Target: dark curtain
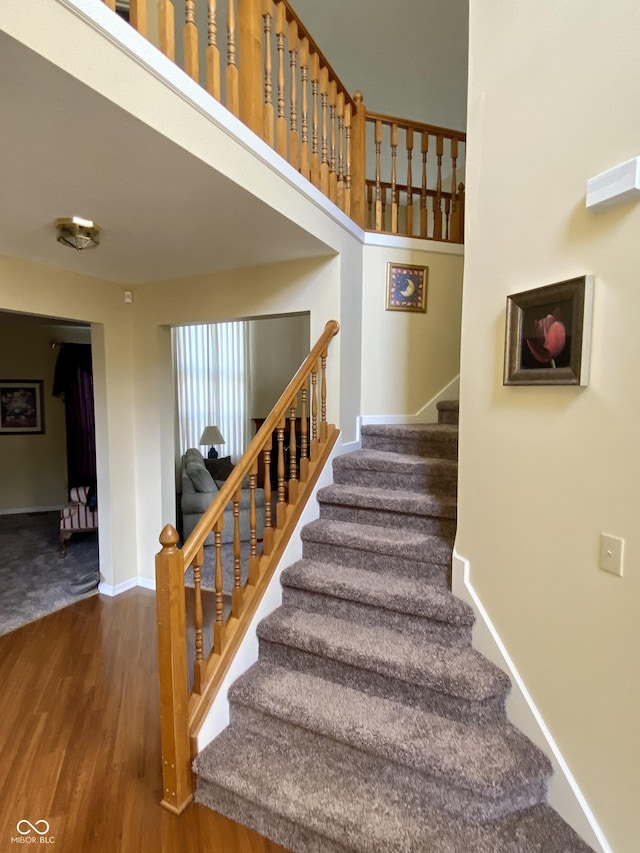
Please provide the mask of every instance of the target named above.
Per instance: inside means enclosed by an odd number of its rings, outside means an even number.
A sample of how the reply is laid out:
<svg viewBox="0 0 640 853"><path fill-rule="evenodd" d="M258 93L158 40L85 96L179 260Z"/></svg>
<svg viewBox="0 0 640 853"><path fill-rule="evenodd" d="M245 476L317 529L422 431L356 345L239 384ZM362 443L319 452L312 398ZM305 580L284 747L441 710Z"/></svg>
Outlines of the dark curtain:
<svg viewBox="0 0 640 853"><path fill-rule="evenodd" d="M91 346L84 344L62 344L57 360L54 374L53 395L62 397L65 403L68 483L70 489L76 486L91 486L96 484L95 426Z"/></svg>

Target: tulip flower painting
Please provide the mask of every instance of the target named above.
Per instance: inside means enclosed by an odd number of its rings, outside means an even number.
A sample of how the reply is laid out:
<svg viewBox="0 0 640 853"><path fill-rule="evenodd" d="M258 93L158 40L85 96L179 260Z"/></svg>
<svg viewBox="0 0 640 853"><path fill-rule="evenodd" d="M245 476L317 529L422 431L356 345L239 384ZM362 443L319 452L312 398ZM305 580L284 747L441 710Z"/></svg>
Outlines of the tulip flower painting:
<svg viewBox="0 0 640 853"><path fill-rule="evenodd" d="M552 313L548 314L543 318L535 321L535 337L525 338L526 345L536 361L542 364L548 364L551 368L556 368L556 360L563 351L566 344L566 325L562 322L560 309L556 308Z"/></svg>

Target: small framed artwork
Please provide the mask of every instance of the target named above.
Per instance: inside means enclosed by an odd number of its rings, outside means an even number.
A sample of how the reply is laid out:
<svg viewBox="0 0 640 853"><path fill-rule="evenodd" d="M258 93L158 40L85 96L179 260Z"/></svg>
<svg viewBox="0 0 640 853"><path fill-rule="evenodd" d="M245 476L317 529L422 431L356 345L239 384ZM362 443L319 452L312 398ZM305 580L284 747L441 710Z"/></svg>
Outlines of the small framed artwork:
<svg viewBox="0 0 640 853"><path fill-rule="evenodd" d="M503 384L508 385L587 385L589 378L589 363L594 277L586 275L507 296L504 374Z"/></svg>
<svg viewBox="0 0 640 853"><path fill-rule="evenodd" d="M0 380L0 435L37 434L44 434L43 380Z"/></svg>
<svg viewBox="0 0 640 853"><path fill-rule="evenodd" d="M396 264L389 262L387 266L387 277L386 310L421 312L426 312L427 301L428 267L422 266Z"/></svg>

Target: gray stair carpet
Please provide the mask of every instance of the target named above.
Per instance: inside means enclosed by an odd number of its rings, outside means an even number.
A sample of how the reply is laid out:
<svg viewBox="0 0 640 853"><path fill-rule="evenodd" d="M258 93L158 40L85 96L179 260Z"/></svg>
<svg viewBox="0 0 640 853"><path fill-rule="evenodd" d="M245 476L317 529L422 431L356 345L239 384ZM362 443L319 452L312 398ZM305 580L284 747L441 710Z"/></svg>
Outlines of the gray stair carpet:
<svg viewBox="0 0 640 853"><path fill-rule="evenodd" d="M283 605L259 624L259 661L230 688L230 726L195 758L196 800L298 853L388 853L582 853L590 849L545 801L551 764L538 748L506 720L505 702L510 686L509 677L470 646L474 612L450 592L449 574L456 519L458 401L439 403L439 424L364 426L361 449L334 460L334 484L319 490L320 517L302 530L303 558L282 572Z"/></svg>

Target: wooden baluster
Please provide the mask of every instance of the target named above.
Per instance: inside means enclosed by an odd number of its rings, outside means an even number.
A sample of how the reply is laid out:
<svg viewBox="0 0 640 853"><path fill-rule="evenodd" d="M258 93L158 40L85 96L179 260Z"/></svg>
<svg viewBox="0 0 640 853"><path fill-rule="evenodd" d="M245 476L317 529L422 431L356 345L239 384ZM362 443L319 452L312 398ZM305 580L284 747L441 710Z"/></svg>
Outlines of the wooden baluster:
<svg viewBox="0 0 640 853"><path fill-rule="evenodd" d="M311 166L311 180L314 186L320 188L320 165L319 142L319 82L320 78L319 63L319 56L314 52L311 57L312 106L312 143Z"/></svg>
<svg viewBox="0 0 640 853"><path fill-rule="evenodd" d="M172 0L159 0L158 9L159 48L171 61L175 62L175 33L174 6Z"/></svg>
<svg viewBox="0 0 640 853"><path fill-rule="evenodd" d="M382 132L382 122L376 119L375 126L375 220L375 231L379 232L383 230L382 195L381 184L381 154Z"/></svg>
<svg viewBox="0 0 640 853"><path fill-rule="evenodd" d="M277 469L278 491L276 511L276 526L280 529L284 526L286 519L285 486L284 440L285 424L284 417L277 429L277 446L278 450Z"/></svg>
<svg viewBox="0 0 640 853"><path fill-rule="evenodd" d="M241 614L243 598L241 586L241 552L240 529L240 502L242 495L242 488L239 486L233 498L232 504L233 508L233 523L234 527L233 536L233 557L234 561L232 599L232 616L239 618Z"/></svg>
<svg viewBox="0 0 640 853"><path fill-rule="evenodd" d="M103 0L103 1L108 8L115 12L116 10L116 0Z"/></svg>
<svg viewBox="0 0 640 853"><path fill-rule="evenodd" d="M320 440L323 444L326 440L327 436L326 405L327 390L326 381L326 372L327 350L325 349L321 355L321 410L320 433Z"/></svg>
<svg viewBox="0 0 640 853"><path fill-rule="evenodd" d="M422 176L420 203L420 236L427 239L428 233L427 187L427 162L429 143L429 131L423 130L421 136Z"/></svg>
<svg viewBox="0 0 640 853"><path fill-rule="evenodd" d="M407 126L406 133L407 169L407 190L406 213L405 233L408 237L413 235L413 206L412 165L413 143L413 128Z"/></svg>
<svg viewBox="0 0 640 853"><path fill-rule="evenodd" d="M226 107L234 115L238 118L240 114L239 93L239 80L237 58L236 35L236 23L235 0L228 0L227 25L227 56L226 79Z"/></svg>
<svg viewBox="0 0 640 853"><path fill-rule="evenodd" d="M174 813L179 813L192 798L193 788L190 764L189 719L187 682L186 625L184 583L184 565L182 553L176 546L179 540L178 532L170 525L166 525L160 536L161 551L156 555L156 601L158 632L158 662L160 686L160 719L162 754L163 804Z"/></svg>
<svg viewBox="0 0 640 853"><path fill-rule="evenodd" d="M321 122L321 151L320 174L320 190L327 196L329 196L329 139L328 106L329 92L328 69L323 66L320 71L320 78Z"/></svg>
<svg viewBox="0 0 640 853"><path fill-rule="evenodd" d="M217 9L216 4L217 0L208 0L208 5L207 9L208 17L208 27L206 57L206 79L207 91L220 102L221 92L220 53L217 43Z"/></svg>
<svg viewBox="0 0 640 853"><path fill-rule="evenodd" d="M198 33L195 21L195 4L194 0L185 0L185 23L183 32L184 50L184 71L197 82L199 82L198 39Z"/></svg>
<svg viewBox="0 0 640 853"><path fill-rule="evenodd" d="M370 181L367 185L367 214L366 227L371 230L375 230L375 212L373 206L373 192L374 188Z"/></svg>
<svg viewBox="0 0 640 853"><path fill-rule="evenodd" d="M387 231L387 186L382 185L381 189L382 203L381 207L382 213L382 231Z"/></svg>
<svg viewBox="0 0 640 853"><path fill-rule="evenodd" d="M289 421L290 425L289 434L289 488L288 501L290 505L296 503L298 494L297 457L296 415L296 405L291 405L289 412Z"/></svg>
<svg viewBox="0 0 640 853"><path fill-rule="evenodd" d="M309 45L307 37L303 37L300 42L300 61L301 83L301 160L300 171L303 176L309 180L311 175L308 116L308 87L309 65Z"/></svg>
<svg viewBox="0 0 640 853"><path fill-rule="evenodd" d="M361 228L365 227L366 203L365 199L366 187L366 110L363 100L363 94L359 90L354 93L355 113L351 117L351 123L352 141L350 162L351 166L349 174L351 178L350 183L351 194L350 205L350 215Z"/></svg>
<svg viewBox="0 0 640 853"><path fill-rule="evenodd" d="M264 95L263 118L263 131L262 135L265 142L273 148L274 146L274 117L272 67L272 25L273 19L272 8L273 10L272 0L264 0L263 18L264 22L265 63L264 72Z"/></svg>
<svg viewBox="0 0 640 853"><path fill-rule="evenodd" d="M249 477L249 493L250 497L249 508L250 536L250 554L248 564L248 583L256 587L259 577L259 558L257 554L257 529L256 492L257 466L257 459L253 462Z"/></svg>
<svg viewBox="0 0 640 853"><path fill-rule="evenodd" d="M284 2L277 2L276 7L276 29L277 51L277 107L276 130L276 151L283 157L287 157L287 125L285 111L285 58L284 60L286 25L286 8Z"/></svg>
<svg viewBox="0 0 640 853"><path fill-rule="evenodd" d="M289 162L295 169L299 170L300 158L299 145L300 145L298 129L297 78L298 43L298 31L296 21L290 21L288 31L288 39L290 62L290 121L289 144Z"/></svg>
<svg viewBox="0 0 640 853"><path fill-rule="evenodd" d="M222 563L221 542L222 532L224 525L224 518L222 514L214 526L214 543L215 565L214 585L215 591L215 619L213 637L213 651L218 654L222 653L224 642L223 605L223 578Z"/></svg>
<svg viewBox="0 0 640 853"><path fill-rule="evenodd" d="M336 108L337 122L337 179L336 202L339 208L344 211L345 207L345 188L344 165L344 126L345 104L344 93L340 92L337 96Z"/></svg>
<svg viewBox="0 0 640 853"><path fill-rule="evenodd" d="M398 200L397 177L397 157L398 135L398 125L392 122L391 129L391 233L398 234Z"/></svg>
<svg viewBox="0 0 640 853"><path fill-rule="evenodd" d="M264 517L263 546L262 551L265 556L271 554L273 542L272 501L271 476L271 447L264 449ZM272 439L269 435L269 442L271 443Z"/></svg>
<svg viewBox="0 0 640 853"><path fill-rule="evenodd" d="M301 388L301 452L299 478L301 482L306 482L308 477L309 469L308 440L308 425L307 402L307 396L308 392L306 387Z"/></svg>
<svg viewBox="0 0 640 853"><path fill-rule="evenodd" d="M242 122L259 136L262 132L263 120L262 63L262 39L261 10L264 0L238 0L239 50L238 78L239 84L239 116Z"/></svg>
<svg viewBox="0 0 640 853"><path fill-rule="evenodd" d="M318 435L317 412L317 369L311 371L311 385L312 389L311 394L312 422L311 420L311 438L310 455L311 461L315 461L317 459L318 451Z"/></svg>
<svg viewBox="0 0 640 853"><path fill-rule="evenodd" d="M204 549L200 548L193 560L194 600L195 657L194 664L194 685L193 689L196 694L200 695L205 684L206 668L203 651L204 646L203 635L203 613L201 587L201 570L204 560Z"/></svg>
<svg viewBox="0 0 640 853"><path fill-rule="evenodd" d="M444 201L445 201L445 228L444 239L448 241L450 238L450 221L451 199L447 196Z"/></svg>
<svg viewBox="0 0 640 853"><path fill-rule="evenodd" d="M434 215L434 224L433 239L438 240L442 240L442 158L443 154L444 140L442 136L438 135L436 139L437 173L436 194L434 197L433 209Z"/></svg>
<svg viewBox="0 0 640 853"><path fill-rule="evenodd" d="M351 110L351 103L345 105L344 119L345 135L346 159L344 199L344 212L351 217L352 202L351 201L351 173L352 169L351 164L352 149Z"/></svg>
<svg viewBox="0 0 640 853"><path fill-rule="evenodd" d="M330 112L329 153L329 199L335 203L337 202L337 117L336 113L337 103L337 84L335 80L331 80L329 84L329 108Z"/></svg>
<svg viewBox="0 0 640 853"><path fill-rule="evenodd" d="M136 31L146 38L147 34L147 0L130 0L129 5L129 21Z"/></svg>
<svg viewBox="0 0 640 853"><path fill-rule="evenodd" d="M460 183L458 187L457 201L458 213L458 243L464 243L465 216L465 187L464 183Z"/></svg>
<svg viewBox="0 0 640 853"><path fill-rule="evenodd" d="M452 174L451 187L451 228L450 239L459 243L458 234L457 199L457 177L458 139L453 137L450 141Z"/></svg>

